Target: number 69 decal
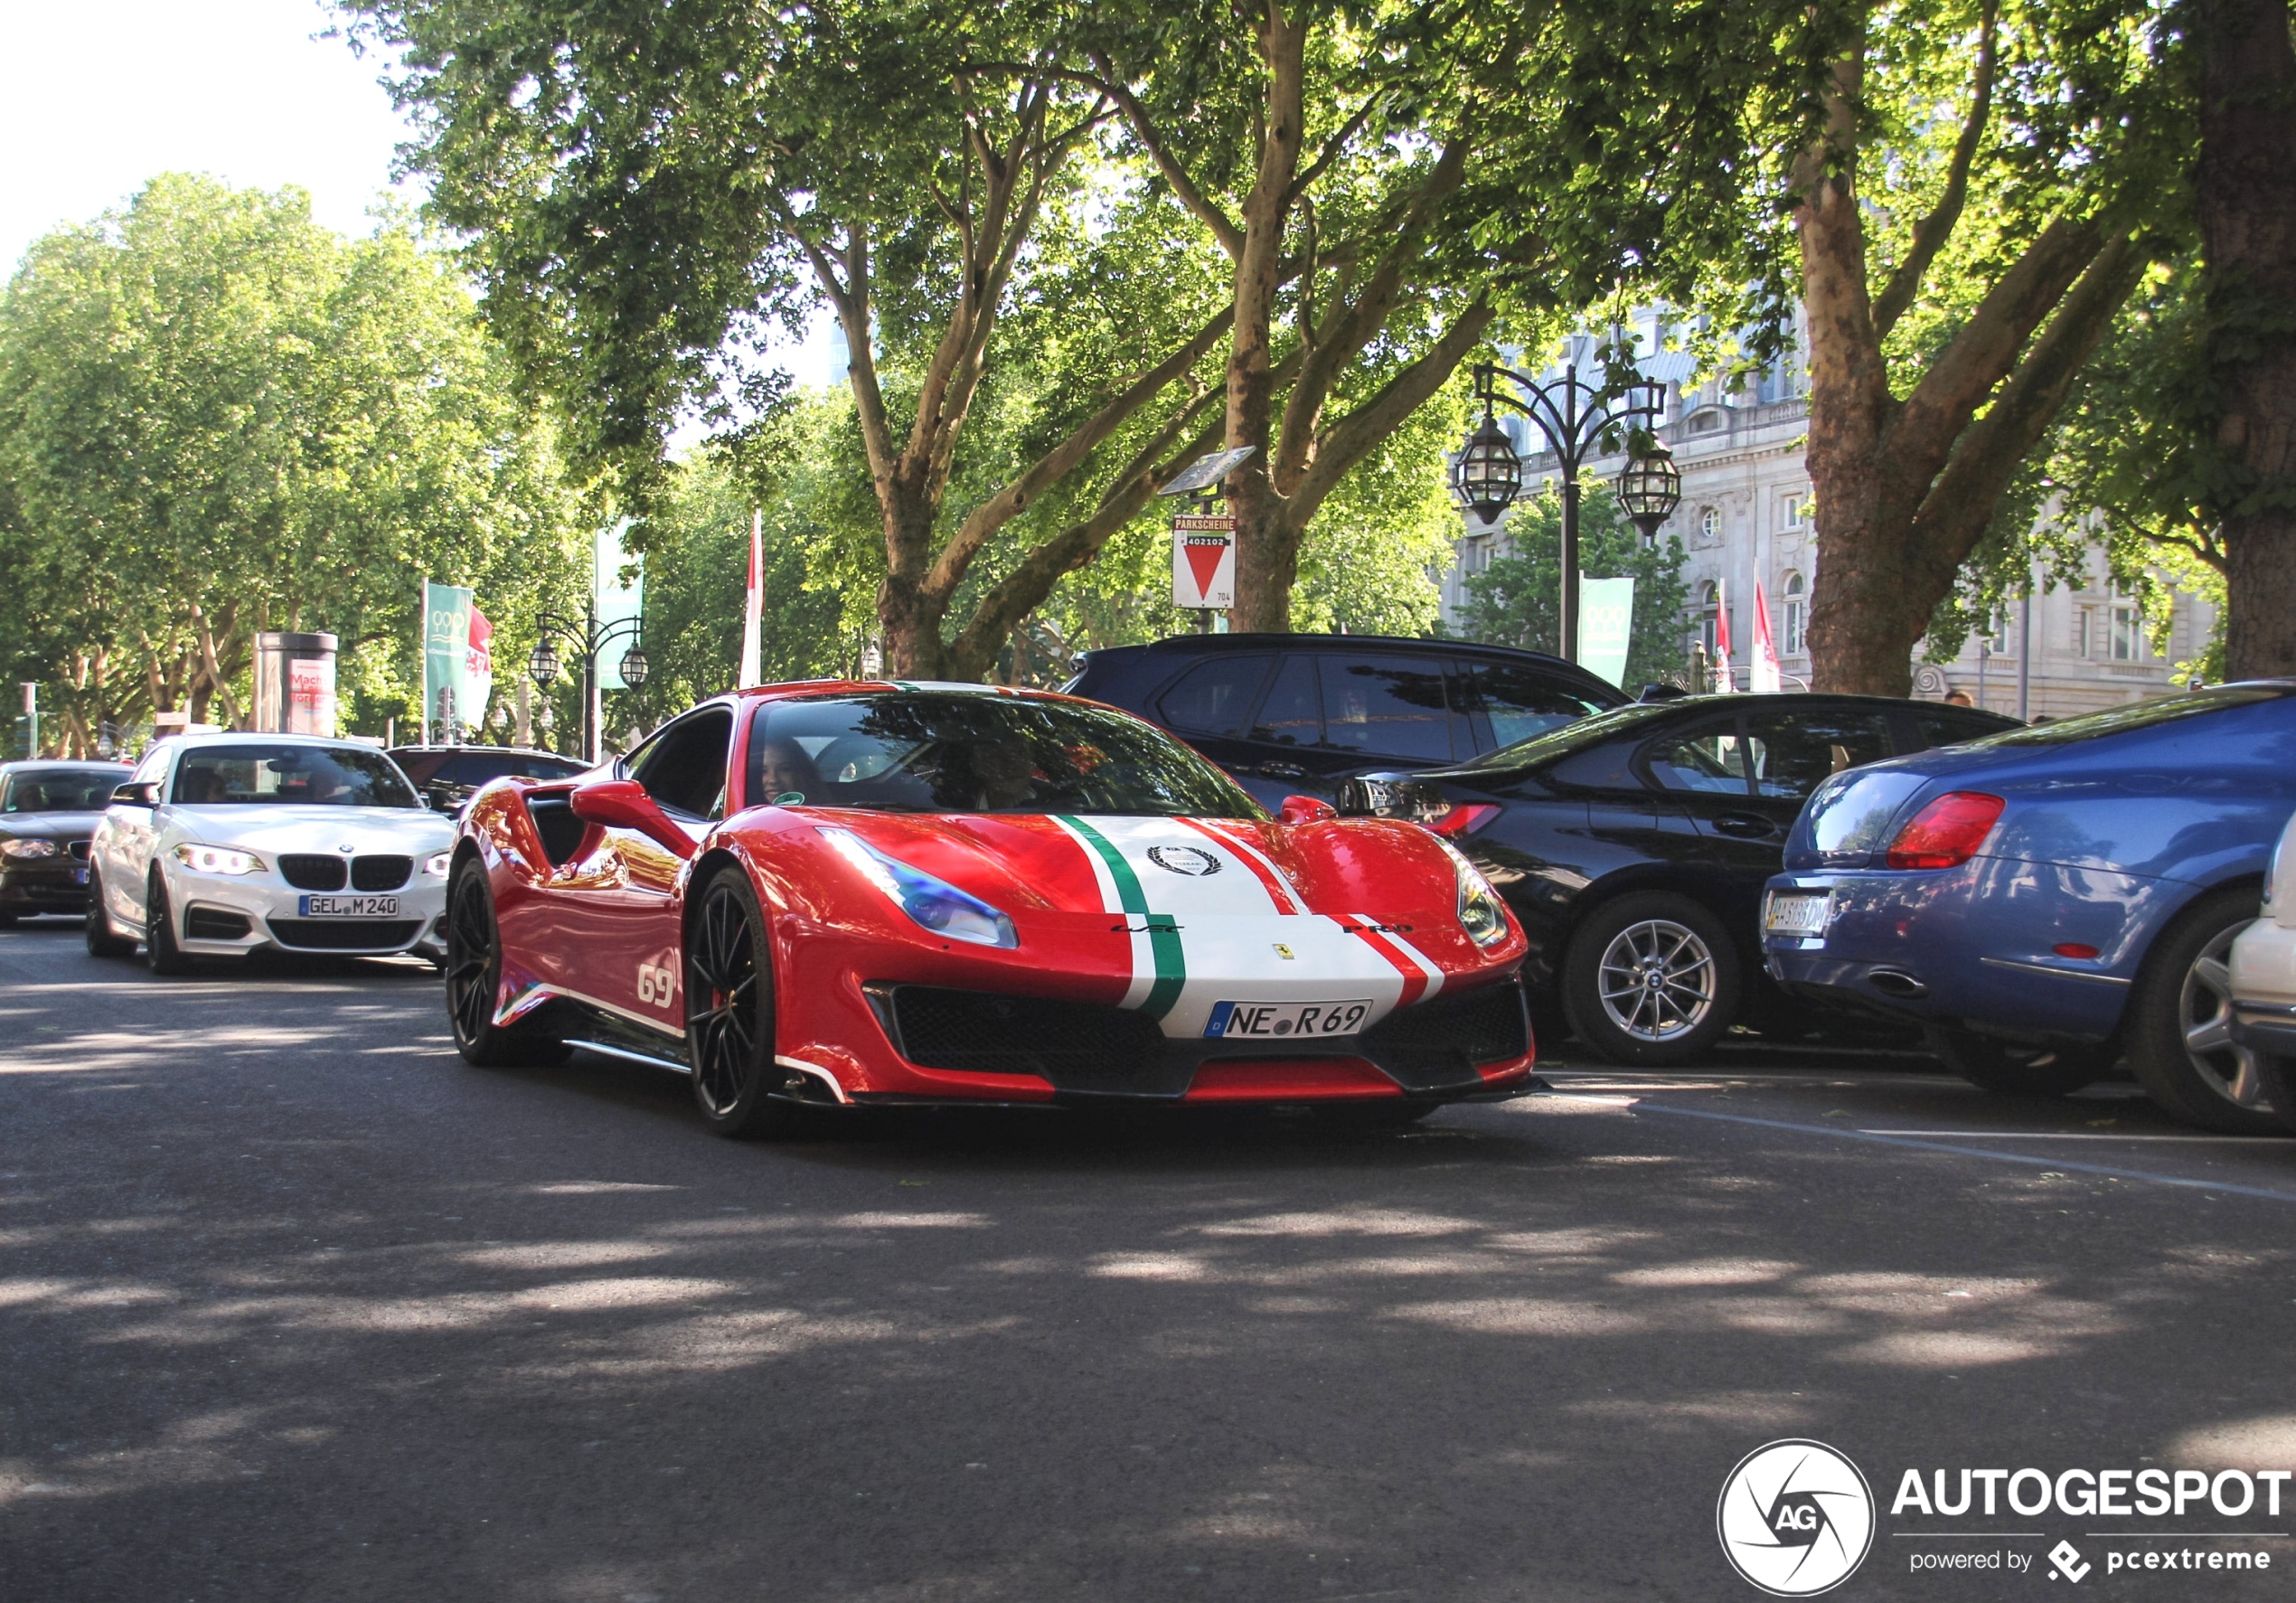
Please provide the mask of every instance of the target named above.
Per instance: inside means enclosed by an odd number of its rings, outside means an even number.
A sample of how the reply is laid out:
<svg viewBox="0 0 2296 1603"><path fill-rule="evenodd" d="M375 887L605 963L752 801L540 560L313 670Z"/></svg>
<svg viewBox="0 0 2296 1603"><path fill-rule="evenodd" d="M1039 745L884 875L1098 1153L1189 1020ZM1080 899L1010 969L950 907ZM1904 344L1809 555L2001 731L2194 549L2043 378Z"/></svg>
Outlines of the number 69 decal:
<svg viewBox="0 0 2296 1603"><path fill-rule="evenodd" d="M678 984L678 974L673 967L656 967L641 962L637 970L637 995L642 1004L667 1006L674 1001Z"/></svg>

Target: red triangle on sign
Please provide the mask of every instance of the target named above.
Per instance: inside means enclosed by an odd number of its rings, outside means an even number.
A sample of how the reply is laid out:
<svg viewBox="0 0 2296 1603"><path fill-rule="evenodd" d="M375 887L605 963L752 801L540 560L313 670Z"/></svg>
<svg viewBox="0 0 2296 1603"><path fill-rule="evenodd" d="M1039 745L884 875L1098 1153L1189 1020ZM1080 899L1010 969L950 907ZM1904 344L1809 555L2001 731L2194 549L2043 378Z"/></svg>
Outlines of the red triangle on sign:
<svg viewBox="0 0 2296 1603"><path fill-rule="evenodd" d="M1200 598L1208 593L1217 575L1219 565L1228 548L1228 541L1219 540L1200 542L1191 540L1185 542L1183 548Z"/></svg>

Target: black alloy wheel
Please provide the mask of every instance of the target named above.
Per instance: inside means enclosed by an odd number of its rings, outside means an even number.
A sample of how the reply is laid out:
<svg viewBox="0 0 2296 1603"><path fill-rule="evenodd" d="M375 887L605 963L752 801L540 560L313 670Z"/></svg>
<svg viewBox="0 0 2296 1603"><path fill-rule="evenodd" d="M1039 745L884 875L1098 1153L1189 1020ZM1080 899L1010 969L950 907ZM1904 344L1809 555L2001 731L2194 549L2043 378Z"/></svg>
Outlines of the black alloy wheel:
<svg viewBox="0 0 2296 1603"><path fill-rule="evenodd" d="M557 1039L517 1025L503 1027L493 1022L502 970L499 929L485 864L474 855L465 859L454 879L448 902L447 954L444 967L447 1004L456 1048L466 1062L482 1067L542 1066L564 1062L572 1050Z"/></svg>
<svg viewBox="0 0 2296 1603"><path fill-rule="evenodd" d="M715 1133L732 1137L757 1137L786 1132L799 1112L795 1105L775 1095L785 1077L774 1060L775 1014L771 966L763 918L744 869L725 868L708 882L688 929L686 960L687 1043L696 1101L705 1121Z"/></svg>
<svg viewBox="0 0 2296 1603"><path fill-rule="evenodd" d="M1953 1028L1934 1025L1926 1033L1928 1046L1949 1070L1990 1094L2017 1097L2063 1098L2101 1079L2111 1065L2107 1053L2100 1048L2080 1044L2019 1045Z"/></svg>
<svg viewBox="0 0 2296 1603"><path fill-rule="evenodd" d="M2179 1122L2229 1135L2273 1135L2283 1130L2254 1051L2232 1042L2229 955L2233 939L2260 914L2261 891L2253 885L2225 889L2200 898L2157 938L2140 973L2130 1002L2125 1040L2130 1066L2152 1099Z"/></svg>
<svg viewBox="0 0 2296 1603"><path fill-rule="evenodd" d="M177 976L191 973L192 963L178 945L174 925L174 918L161 872L155 866L150 872L147 892L145 944L146 967L155 976Z"/></svg>
<svg viewBox="0 0 2296 1603"><path fill-rule="evenodd" d="M89 881L89 902L85 923L86 949L92 957L113 958L133 957L136 948L136 940L116 933L104 903L101 882L98 872L91 867Z"/></svg>

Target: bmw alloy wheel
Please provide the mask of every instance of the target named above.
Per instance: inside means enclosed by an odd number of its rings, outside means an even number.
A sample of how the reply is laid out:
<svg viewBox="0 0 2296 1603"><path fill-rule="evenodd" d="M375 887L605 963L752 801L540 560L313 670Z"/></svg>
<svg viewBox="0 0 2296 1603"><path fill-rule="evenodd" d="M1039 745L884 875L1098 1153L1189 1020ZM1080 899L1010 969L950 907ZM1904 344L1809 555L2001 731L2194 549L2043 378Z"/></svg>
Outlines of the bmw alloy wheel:
<svg viewBox="0 0 2296 1603"><path fill-rule="evenodd" d="M1670 919L1651 918L1622 928L1606 947L1597 967L1598 992L1604 1012L1618 1029L1637 1042L1669 1042L1698 1028L1714 1010L1717 983L1714 956L1698 932Z"/></svg>
<svg viewBox="0 0 2296 1603"><path fill-rule="evenodd" d="M2188 1057L2203 1083L2235 1107L2269 1115L2272 1108L2253 1050L2235 1044L2230 1036L2232 1001L2228 961L2232 945L2242 926L2225 929L2207 943L2188 970L2181 987L2178 1017Z"/></svg>

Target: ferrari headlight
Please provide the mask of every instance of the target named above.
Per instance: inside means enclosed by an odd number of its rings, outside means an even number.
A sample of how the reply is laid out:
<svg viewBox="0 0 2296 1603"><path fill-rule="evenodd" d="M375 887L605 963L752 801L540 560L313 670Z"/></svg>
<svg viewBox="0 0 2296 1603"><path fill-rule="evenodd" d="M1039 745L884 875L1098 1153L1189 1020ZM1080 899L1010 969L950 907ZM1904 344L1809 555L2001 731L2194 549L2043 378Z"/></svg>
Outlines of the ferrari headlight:
<svg viewBox="0 0 2296 1603"><path fill-rule="evenodd" d="M432 877L445 877L448 872L453 853L449 850L430 854L424 862L423 872Z"/></svg>
<svg viewBox="0 0 2296 1603"><path fill-rule="evenodd" d="M20 839L0 842L0 857L19 861L50 857L57 854L59 848L53 841L43 839Z"/></svg>
<svg viewBox="0 0 2296 1603"><path fill-rule="evenodd" d="M1508 917L1499 895L1484 877L1465 856L1444 842L1445 851L1453 860L1457 881L1457 913L1462 927L1479 948L1489 949L1503 943L1510 933Z"/></svg>
<svg viewBox="0 0 2296 1603"><path fill-rule="evenodd" d="M823 826L819 832L852 866L920 926L939 935L975 944L1009 948L1018 947L1017 931L1009 916L948 882L882 853L849 830Z"/></svg>
<svg viewBox="0 0 2296 1603"><path fill-rule="evenodd" d="M232 876L239 876L262 872L265 866L260 857L245 852L184 842L175 847L174 853L179 862L196 872Z"/></svg>

